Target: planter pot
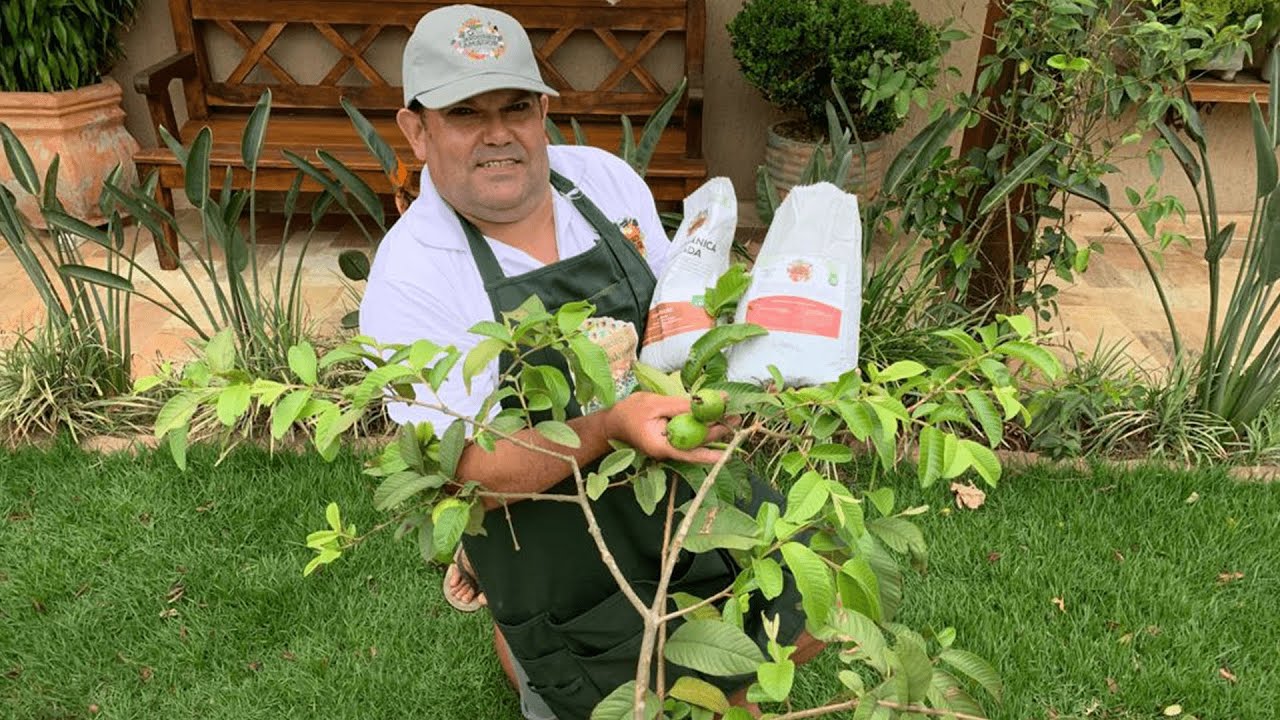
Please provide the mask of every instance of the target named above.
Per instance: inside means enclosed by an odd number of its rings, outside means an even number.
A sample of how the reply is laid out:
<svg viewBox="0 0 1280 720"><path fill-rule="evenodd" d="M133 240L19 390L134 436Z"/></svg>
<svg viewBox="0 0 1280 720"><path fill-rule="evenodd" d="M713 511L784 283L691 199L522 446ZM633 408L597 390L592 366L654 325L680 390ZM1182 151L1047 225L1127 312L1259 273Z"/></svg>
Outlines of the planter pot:
<svg viewBox="0 0 1280 720"><path fill-rule="evenodd" d="M765 155L766 168L781 196L797 184L818 146L815 142L792 139L787 132L788 126L796 127L793 121L786 121L769 126ZM874 198L878 192L884 171L884 139L861 143L865 156L865 165L863 155L855 146L853 159L846 182L845 188L859 195L860 199L867 200ZM830 148L825 150L826 158L830 162Z"/></svg>
<svg viewBox="0 0 1280 720"><path fill-rule="evenodd" d="M1246 50L1243 46L1233 50L1224 50L1195 69L1206 71L1214 76L1226 81L1233 81L1236 75L1244 66Z"/></svg>
<svg viewBox="0 0 1280 720"><path fill-rule="evenodd" d="M122 90L112 78L101 83L73 90L53 93L0 92L0 118L11 128L27 150L43 184L44 174L55 155L60 157L57 187L59 196L68 214L98 226L106 222L97 205L104 179L117 164L121 166L121 186L130 187L138 180L132 158L140 146L124 127L125 114L121 106ZM37 227L45 227L36 200L20 188L6 161L0 163L0 181L17 196L19 210Z"/></svg>

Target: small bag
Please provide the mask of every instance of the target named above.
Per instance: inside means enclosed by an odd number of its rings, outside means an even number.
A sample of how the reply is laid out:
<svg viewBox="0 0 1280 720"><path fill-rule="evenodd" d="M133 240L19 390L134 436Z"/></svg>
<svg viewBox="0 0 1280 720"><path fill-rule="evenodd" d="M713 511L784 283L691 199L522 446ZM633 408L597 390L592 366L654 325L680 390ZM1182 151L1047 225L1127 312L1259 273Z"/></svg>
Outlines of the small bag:
<svg viewBox="0 0 1280 720"><path fill-rule="evenodd" d="M672 257L657 283L648 316L640 356L642 362L665 372L679 369L689 357L693 343L715 324L705 310L704 294L729 267L731 247L737 223L737 201L731 180L721 177L710 180L684 200L684 218L671 245Z"/></svg>
<svg viewBox="0 0 1280 720"><path fill-rule="evenodd" d="M730 380L763 384L772 378L767 366L775 364L788 386L809 386L834 381L857 364L861 308L862 234L857 198L828 183L793 188L775 215L753 268L751 285L739 304L734 322L761 325L770 334L752 338L730 349L728 356L728 375Z"/></svg>

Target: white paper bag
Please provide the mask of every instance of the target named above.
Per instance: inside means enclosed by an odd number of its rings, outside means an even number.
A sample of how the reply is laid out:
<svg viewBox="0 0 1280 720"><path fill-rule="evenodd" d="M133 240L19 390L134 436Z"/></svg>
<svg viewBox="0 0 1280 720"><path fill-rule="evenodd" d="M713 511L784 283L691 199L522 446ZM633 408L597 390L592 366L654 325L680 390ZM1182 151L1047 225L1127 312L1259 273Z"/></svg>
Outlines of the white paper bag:
<svg viewBox="0 0 1280 720"><path fill-rule="evenodd" d="M718 177L710 180L684 200L684 218L671 245L672 257L657 282L648 315L640 357L643 363L667 372L680 368L688 358L693 343L715 324L704 308L704 294L729 267L731 247L737 223L737 199L729 178Z"/></svg>
<svg viewBox="0 0 1280 720"><path fill-rule="evenodd" d="M861 308L862 238L857 198L828 183L793 188L776 213L751 273L752 283L738 306L735 322L757 324L769 331L768 335L752 338L730 349L728 375L731 380L764 384L771 378L767 366L775 364L789 386L808 386L834 381L857 364Z"/></svg>

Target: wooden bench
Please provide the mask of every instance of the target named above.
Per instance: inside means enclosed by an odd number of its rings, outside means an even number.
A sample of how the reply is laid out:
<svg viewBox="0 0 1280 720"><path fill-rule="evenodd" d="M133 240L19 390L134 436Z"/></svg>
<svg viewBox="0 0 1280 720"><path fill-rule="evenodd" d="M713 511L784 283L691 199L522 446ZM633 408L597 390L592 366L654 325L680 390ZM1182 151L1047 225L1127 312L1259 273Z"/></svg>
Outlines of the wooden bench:
<svg viewBox="0 0 1280 720"><path fill-rule="evenodd" d="M317 149L328 150L380 193L390 194L393 187L356 134L339 102L343 96L366 115L411 170L420 168L393 119L403 102L402 91L374 67L373 55L391 56L398 77L401 50L421 15L446 3L411 0L169 0L177 54L137 74L134 87L146 97L154 125L165 127L186 145L207 125L212 131L212 177L219 180L230 166L237 187L247 187L250 176L241 159L239 144L249 112L267 88L273 93L272 114L258 171L257 188L284 192L293 181L297 170L280 152L286 149L313 160ZM504 0L490 4L513 15L529 31L544 79L561 93L551 104L552 116L570 139L567 118L577 118L592 144L616 152L622 134L621 115L629 115L637 131L684 76L689 85L651 161L646 179L658 200L676 204L706 179L701 147L705 16L704 0L623 0L615 6L604 0ZM173 189L183 187L182 169L163 144L135 156L140 175L159 170L159 201L172 212ZM156 241L163 268L176 268L177 238L171 232ZM330 66L287 69L283 54L310 42L309 63ZM179 128L169 88L173 80L181 80L188 119ZM665 61L672 77L660 83L651 66ZM308 180L303 190L319 190L320 186ZM584 73L596 76L592 82L579 79Z"/></svg>

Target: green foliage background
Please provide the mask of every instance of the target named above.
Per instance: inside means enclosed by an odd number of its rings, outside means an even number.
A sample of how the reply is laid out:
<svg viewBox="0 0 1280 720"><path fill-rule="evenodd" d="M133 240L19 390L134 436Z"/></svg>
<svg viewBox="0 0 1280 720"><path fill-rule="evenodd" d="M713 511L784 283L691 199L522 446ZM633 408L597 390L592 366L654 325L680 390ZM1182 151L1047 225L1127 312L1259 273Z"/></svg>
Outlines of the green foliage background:
<svg viewBox="0 0 1280 720"><path fill-rule="evenodd" d="M132 24L139 0L4 0L0 5L0 92L50 92L74 89L97 83L121 54L120 32Z"/></svg>

